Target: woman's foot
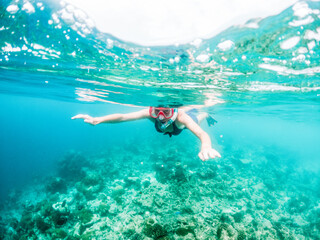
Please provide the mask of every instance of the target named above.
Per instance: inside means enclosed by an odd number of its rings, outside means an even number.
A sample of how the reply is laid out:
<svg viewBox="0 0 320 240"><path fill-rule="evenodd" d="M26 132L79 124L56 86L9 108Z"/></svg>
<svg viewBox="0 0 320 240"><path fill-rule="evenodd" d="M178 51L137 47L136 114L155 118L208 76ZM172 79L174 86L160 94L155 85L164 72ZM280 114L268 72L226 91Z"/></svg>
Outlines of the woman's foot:
<svg viewBox="0 0 320 240"><path fill-rule="evenodd" d="M207 122L209 126L212 126L216 123L218 122L209 114L208 114L206 118Z"/></svg>

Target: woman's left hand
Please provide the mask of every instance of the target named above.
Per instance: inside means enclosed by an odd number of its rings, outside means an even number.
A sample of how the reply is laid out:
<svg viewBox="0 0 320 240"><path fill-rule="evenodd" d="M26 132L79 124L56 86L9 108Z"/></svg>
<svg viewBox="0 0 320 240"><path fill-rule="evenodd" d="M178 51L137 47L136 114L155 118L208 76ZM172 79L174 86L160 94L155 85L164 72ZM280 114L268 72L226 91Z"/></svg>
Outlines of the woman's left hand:
<svg viewBox="0 0 320 240"><path fill-rule="evenodd" d="M215 158L215 157L219 157L220 158L221 156L219 152L214 149L210 147L205 147L207 148L202 148L199 154L198 155L201 160L204 161Z"/></svg>

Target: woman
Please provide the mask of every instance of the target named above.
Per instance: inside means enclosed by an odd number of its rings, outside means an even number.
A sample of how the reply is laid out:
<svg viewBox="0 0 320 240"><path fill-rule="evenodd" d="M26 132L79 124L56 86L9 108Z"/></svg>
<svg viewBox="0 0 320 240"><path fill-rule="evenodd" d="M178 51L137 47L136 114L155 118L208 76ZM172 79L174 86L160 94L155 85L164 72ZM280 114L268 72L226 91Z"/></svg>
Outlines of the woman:
<svg viewBox="0 0 320 240"><path fill-rule="evenodd" d="M220 157L222 156L216 150L212 148L211 140L209 136L199 125L202 120L206 118L209 125L213 125L216 121L206 113L203 112L201 113L196 109L189 107L172 108L168 107L151 107L135 112L124 114L112 114L101 117L92 117L88 115L79 114L71 118L74 119L84 119L84 122L94 125L102 123L117 123L121 122L137 120L142 119L149 119L155 123L155 127L157 131L162 133L167 134L171 137L173 135L179 135L185 127L192 132L200 139L201 143L201 147L200 151L198 155L201 160L205 161L211 158Z"/></svg>

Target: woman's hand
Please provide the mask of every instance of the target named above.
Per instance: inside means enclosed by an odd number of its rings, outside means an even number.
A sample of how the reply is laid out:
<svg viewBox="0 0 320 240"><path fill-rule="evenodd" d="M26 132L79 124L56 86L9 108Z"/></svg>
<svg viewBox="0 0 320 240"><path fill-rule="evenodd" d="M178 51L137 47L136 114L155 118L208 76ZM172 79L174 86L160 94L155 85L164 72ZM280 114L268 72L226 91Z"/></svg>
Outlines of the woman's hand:
<svg viewBox="0 0 320 240"><path fill-rule="evenodd" d="M97 118L92 117L88 115L80 114L79 114L75 116L70 119L84 119L84 122L94 125L96 125L100 123Z"/></svg>
<svg viewBox="0 0 320 240"><path fill-rule="evenodd" d="M212 159L216 157L221 157L220 153L214 149L210 147L204 147L206 148L202 148L199 154L198 153L199 158L203 161L209 160L210 158Z"/></svg>

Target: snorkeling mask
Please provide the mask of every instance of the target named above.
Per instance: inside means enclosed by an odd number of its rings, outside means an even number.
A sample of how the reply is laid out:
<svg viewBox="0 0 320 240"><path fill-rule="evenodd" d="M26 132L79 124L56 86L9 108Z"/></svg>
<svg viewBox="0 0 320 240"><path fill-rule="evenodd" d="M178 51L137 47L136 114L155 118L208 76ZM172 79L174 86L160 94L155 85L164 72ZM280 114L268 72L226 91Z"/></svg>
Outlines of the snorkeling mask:
<svg viewBox="0 0 320 240"><path fill-rule="evenodd" d="M161 114L165 119L169 119L173 117L174 113L174 108L155 107L150 107L149 109L149 113L152 118L158 118Z"/></svg>

